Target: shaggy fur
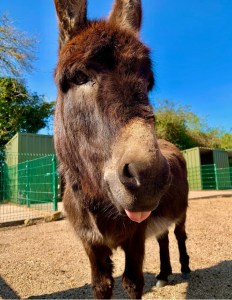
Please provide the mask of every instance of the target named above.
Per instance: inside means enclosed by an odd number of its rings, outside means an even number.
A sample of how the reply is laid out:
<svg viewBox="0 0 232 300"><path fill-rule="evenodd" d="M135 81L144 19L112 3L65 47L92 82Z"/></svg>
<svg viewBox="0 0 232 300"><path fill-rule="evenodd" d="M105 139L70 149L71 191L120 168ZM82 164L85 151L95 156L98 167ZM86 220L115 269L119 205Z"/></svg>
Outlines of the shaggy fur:
<svg viewBox="0 0 232 300"><path fill-rule="evenodd" d="M179 150L173 145L165 141L156 139L154 128L154 115L148 99L148 93L154 85L154 80L149 50L138 38L141 21L141 2L137 0L116 0L110 15L107 21L88 21L86 15L86 2L78 0L55 0L60 34L60 46L59 59L55 74L58 91L55 118L55 144L60 163L60 170L65 179L66 184L63 201L69 219L82 241L91 264L93 293L96 298L111 298L114 282L112 274L113 267L111 259L112 249L120 246L125 252L126 262L123 277L123 285L130 298L141 298L144 282L142 270L146 234L153 234L158 240L160 247L161 270L158 279L166 281L171 273L168 245L168 228L171 223L176 223L175 232L179 247L182 272L189 272L189 260L185 245L186 236L185 229L185 222L187 206L188 188L185 162ZM132 219L145 214L148 218L138 219L139 224Z"/></svg>

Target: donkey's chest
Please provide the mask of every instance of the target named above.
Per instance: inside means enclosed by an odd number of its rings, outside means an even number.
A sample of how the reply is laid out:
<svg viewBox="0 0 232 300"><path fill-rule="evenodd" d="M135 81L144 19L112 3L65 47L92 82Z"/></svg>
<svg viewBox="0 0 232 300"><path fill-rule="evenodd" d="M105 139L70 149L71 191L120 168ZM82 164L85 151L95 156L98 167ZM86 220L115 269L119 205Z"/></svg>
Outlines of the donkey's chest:
<svg viewBox="0 0 232 300"><path fill-rule="evenodd" d="M122 244L136 233L137 224L133 224L132 222L127 220L126 217L118 217L117 221L113 219L109 220L107 217L103 222L97 223L98 225L99 232L100 232L103 238L104 244L105 244L111 248L116 248L122 245Z"/></svg>
<svg viewBox="0 0 232 300"><path fill-rule="evenodd" d="M91 243L98 243L103 244L107 246L112 249L120 246L127 240L133 236L136 232L138 224L131 221L125 216L112 214L111 216L101 211L94 214L90 210L87 217L85 213L85 220L82 214L82 222L79 223L79 233L81 233L82 238L87 239Z"/></svg>
<svg viewBox="0 0 232 300"><path fill-rule="evenodd" d="M169 219L162 216L156 216L155 218L151 217L149 220L146 232L146 236L148 237L152 235L153 236L159 237L167 231L170 226L174 223L174 221Z"/></svg>

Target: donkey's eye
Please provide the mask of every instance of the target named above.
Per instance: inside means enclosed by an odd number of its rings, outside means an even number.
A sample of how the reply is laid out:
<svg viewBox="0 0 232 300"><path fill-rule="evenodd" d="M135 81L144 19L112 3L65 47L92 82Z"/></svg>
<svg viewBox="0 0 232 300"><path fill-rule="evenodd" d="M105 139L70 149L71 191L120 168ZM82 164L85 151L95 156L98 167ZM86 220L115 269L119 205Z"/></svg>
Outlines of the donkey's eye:
<svg viewBox="0 0 232 300"><path fill-rule="evenodd" d="M76 85L81 85L85 84L90 81L89 75L88 77L84 72L77 70L79 71L76 71L70 79L70 82Z"/></svg>
<svg viewBox="0 0 232 300"><path fill-rule="evenodd" d="M64 74L60 79L60 86L63 93L67 93L70 88L74 85L82 85L87 83L92 80L91 79L91 78L83 72L79 70L78 70L74 72L70 74L71 73L64 73Z"/></svg>

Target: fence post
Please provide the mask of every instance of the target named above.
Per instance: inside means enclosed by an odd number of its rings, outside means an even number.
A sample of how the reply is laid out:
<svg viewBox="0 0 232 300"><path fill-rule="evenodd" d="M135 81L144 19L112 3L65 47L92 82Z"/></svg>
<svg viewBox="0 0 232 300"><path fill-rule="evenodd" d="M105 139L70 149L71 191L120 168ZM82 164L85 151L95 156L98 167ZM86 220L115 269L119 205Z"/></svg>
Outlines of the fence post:
<svg viewBox="0 0 232 300"><path fill-rule="evenodd" d="M58 194L57 179L57 166L56 157L57 156L53 155L52 162L52 173L53 181L52 179L53 189L52 187L53 193L53 210L56 211L57 211Z"/></svg>
<svg viewBox="0 0 232 300"><path fill-rule="evenodd" d="M217 167L215 163L214 165L214 170L215 176L216 190L219 190L218 176Z"/></svg>
<svg viewBox="0 0 232 300"><path fill-rule="evenodd" d="M8 188L7 183L8 172L6 164L4 163L3 171L4 175L3 188L3 200L6 200L8 197L7 198L8 194L8 190L9 186Z"/></svg>
<svg viewBox="0 0 232 300"><path fill-rule="evenodd" d="M28 161L26 161L26 204L29 208L30 206L30 199L29 194L30 192L29 187L30 189L29 184L29 170Z"/></svg>

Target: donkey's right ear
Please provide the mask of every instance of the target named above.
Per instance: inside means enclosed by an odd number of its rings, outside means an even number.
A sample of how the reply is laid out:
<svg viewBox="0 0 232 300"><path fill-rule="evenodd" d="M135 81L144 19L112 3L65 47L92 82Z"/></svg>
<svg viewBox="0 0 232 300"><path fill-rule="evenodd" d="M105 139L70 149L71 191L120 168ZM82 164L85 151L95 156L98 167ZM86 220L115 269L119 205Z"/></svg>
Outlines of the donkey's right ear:
<svg viewBox="0 0 232 300"><path fill-rule="evenodd" d="M115 0L113 8L108 18L109 22L115 23L124 28L129 29L138 34L139 31L141 26L142 13L141 0Z"/></svg>
<svg viewBox="0 0 232 300"><path fill-rule="evenodd" d="M87 21L86 4L86 0L54 0L57 15L59 28L59 48L61 49L65 43L66 43L72 38L81 30L86 26Z"/></svg>

